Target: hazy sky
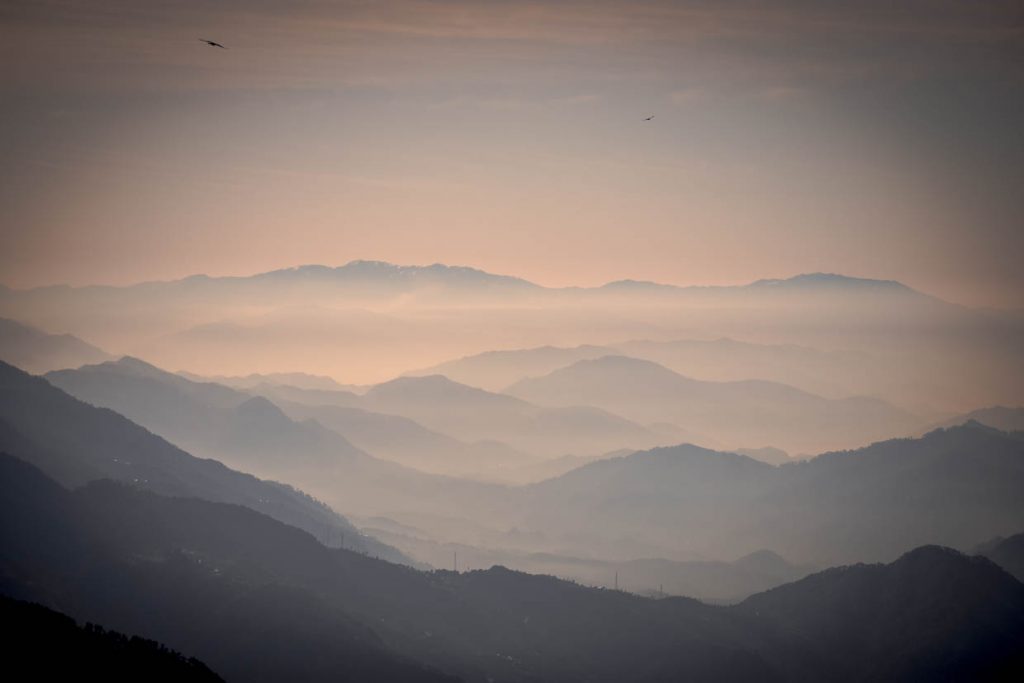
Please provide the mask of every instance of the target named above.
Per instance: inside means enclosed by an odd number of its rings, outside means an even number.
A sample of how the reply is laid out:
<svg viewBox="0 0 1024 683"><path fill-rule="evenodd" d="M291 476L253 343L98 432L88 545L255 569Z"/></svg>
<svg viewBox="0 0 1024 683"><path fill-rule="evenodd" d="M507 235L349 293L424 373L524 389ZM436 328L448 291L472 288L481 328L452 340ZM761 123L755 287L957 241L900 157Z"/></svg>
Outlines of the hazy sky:
<svg viewBox="0 0 1024 683"><path fill-rule="evenodd" d="M740 282L818 270L896 279L960 303L1022 307L1024 287L1024 2L556 2L504 1L274 2L267 0L46 2L0 2L0 283L21 287L53 283L125 283L193 274L243 274L303 263L340 264L356 258L471 265L552 285L591 284L627 277L686 284ZM199 37L223 42L229 50L207 47Z"/></svg>

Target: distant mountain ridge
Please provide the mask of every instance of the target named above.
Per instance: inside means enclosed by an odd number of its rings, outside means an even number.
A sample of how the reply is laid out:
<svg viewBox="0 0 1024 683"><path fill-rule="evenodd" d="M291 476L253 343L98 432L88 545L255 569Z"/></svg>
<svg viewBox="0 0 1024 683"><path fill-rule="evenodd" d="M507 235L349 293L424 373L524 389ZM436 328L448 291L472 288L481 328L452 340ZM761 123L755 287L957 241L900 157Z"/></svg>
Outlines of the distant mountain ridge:
<svg viewBox="0 0 1024 683"><path fill-rule="evenodd" d="M760 279L747 286L754 288L771 288L775 289L786 288L829 287L861 288L884 289L905 292L915 292L911 288L895 280L885 280L855 277L832 273L815 272L796 275L788 278L776 279Z"/></svg>
<svg viewBox="0 0 1024 683"><path fill-rule="evenodd" d="M369 385L447 360L516 345L527 347L590 345L607 346L631 339L735 338L757 343L862 352L886 359L886 367L870 362L863 378L854 368L857 359L790 350L783 366L771 366L773 349L734 348L746 361L730 373L720 360L726 349L649 349L652 359L675 357L684 373L703 357L713 359L720 378L781 380L792 369L804 389L834 398L844 395L880 395L923 414L951 414L987 404L1020 402L1019 390L998 366L1013 370L1022 361L1012 351L1023 332L1018 320L958 306L890 281L814 274L759 284L682 286L634 281L587 287L541 285L521 278L454 266L397 266L389 263L359 261L336 267L309 265L244 276L202 276L125 286L58 287L0 291L0 314L46 329L67 330L104 347L145 358L163 367L205 375L239 376L297 371L338 378L341 383ZM944 375L930 370L944 365L957 372ZM765 373L738 377L744 367Z"/></svg>
<svg viewBox="0 0 1024 683"><path fill-rule="evenodd" d="M80 290L123 290L137 287L152 290L176 287L192 289L212 284L238 285L248 281L280 284L321 282L357 285L364 284L385 284L393 286L411 286L427 284L442 284L533 289L541 286L518 277L494 274L468 266L453 266L437 263L425 266L413 265L398 265L383 261L355 260L339 266L309 264L244 275L211 276L206 274L195 274L178 279L142 282L126 285L106 285L100 284L72 287L65 285L54 285L23 290L8 289L0 294L8 294L20 291L52 291L61 289Z"/></svg>
<svg viewBox="0 0 1024 683"><path fill-rule="evenodd" d="M24 290L7 289L7 292L52 290L57 288L80 289L125 289L135 287L151 289L177 285L189 287L219 282L237 284L246 281L277 282L329 282L353 284L383 284L409 286L424 284L468 285L533 290L597 291L602 290L688 290L721 291L744 289L827 287L872 288L906 292L917 292L898 281L854 277L831 273L806 273L778 279L764 279L737 285L679 285L632 279L615 280L593 287L547 287L516 276L496 274L472 267L437 263L426 265L399 265L384 261L354 260L339 266L308 264L241 276L215 276L196 274L173 280L142 282L126 286L92 285L73 287L57 285Z"/></svg>

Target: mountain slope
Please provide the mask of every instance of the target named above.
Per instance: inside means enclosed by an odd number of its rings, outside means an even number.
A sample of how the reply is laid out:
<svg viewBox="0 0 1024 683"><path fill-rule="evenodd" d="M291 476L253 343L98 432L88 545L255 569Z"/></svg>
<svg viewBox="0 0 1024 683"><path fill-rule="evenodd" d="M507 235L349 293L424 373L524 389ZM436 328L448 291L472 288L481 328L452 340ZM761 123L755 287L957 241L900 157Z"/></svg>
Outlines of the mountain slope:
<svg viewBox="0 0 1024 683"><path fill-rule="evenodd" d="M440 477L371 456L352 445L345 437L312 420L294 421L267 399L211 383L197 383L132 358L48 375L49 380L81 399L116 410L146 428L200 456L219 459L230 465L259 476L292 483L346 514L374 515L393 512L396 508L417 515L425 513L451 515L470 507L480 513L501 500L502 489L492 485Z"/></svg>
<svg viewBox="0 0 1024 683"><path fill-rule="evenodd" d="M323 429L313 423L296 423L288 418L270 402L217 384L193 382L135 359L125 358L117 361L46 374L47 381L80 399L114 410L194 453L215 458L249 470L286 471L290 468L327 468L366 457L339 435ZM280 462L287 455L287 468Z"/></svg>
<svg viewBox="0 0 1024 683"><path fill-rule="evenodd" d="M196 458L112 411L91 406L70 396L41 378L29 375L9 365L0 363L0 451L6 451L31 462L65 485L78 486L103 477L131 483L165 495L179 496L184 495L244 505L301 528L330 544L339 544L343 538L346 546L398 559L402 555L372 539L363 536L346 520L324 505L291 487L232 470L216 461Z"/></svg>
<svg viewBox="0 0 1024 683"><path fill-rule="evenodd" d="M325 680L341 678L372 680L446 680L392 652L371 630L342 611L319 606L303 583L312 585L333 567L335 553L361 559L349 551L331 551L304 532L243 507L183 498L165 498L109 481L94 482L72 493L61 488L27 464L5 455L0 456L0 505L2 509L0 564L5 573L4 592L15 597L52 604L76 618L91 621L165 642L173 648L194 653L229 680ZM378 561L381 567L399 567Z"/></svg>
<svg viewBox="0 0 1024 683"><path fill-rule="evenodd" d="M31 373L41 373L56 369L79 366L84 364L101 362L112 357L106 352L71 335L59 335L49 334L12 320L0 318L0 359Z"/></svg>
<svg viewBox="0 0 1024 683"><path fill-rule="evenodd" d="M789 679L814 680L821 665L827 662L833 678L841 680L1010 680L1024 673L1024 586L985 558L969 557L947 548L928 546L909 551L890 565L861 565L832 569L746 599L736 610L766 624L783 642L761 651L765 658L777 664Z"/></svg>
<svg viewBox="0 0 1024 683"><path fill-rule="evenodd" d="M658 449L589 464L560 477L528 487L516 524L520 529L573 538L627 538L648 543L665 557L687 556L722 557L737 556L768 547L797 562L823 565L866 560L890 560L907 548L932 543L970 549L978 538L1014 533L1024 526L1024 439L974 424L930 433L923 438L887 440L859 450L824 454L808 461L775 467L732 453L716 452L688 445Z"/></svg>
<svg viewBox="0 0 1024 683"><path fill-rule="evenodd" d="M329 550L307 535L243 508L182 498L168 499L102 482L68 494L18 461L0 457L0 519L37 519L32 510L52 511L19 540L10 538L9 527L1 526L0 562L21 598L60 600L66 613L146 635L196 654L231 680L338 680L436 680L424 664L477 680L666 680L666 674L721 679L767 675L763 667L729 640L727 616L691 601L663 605L615 592L586 589L545 577L534 577L498 569L461 575L446 572L422 573L341 550ZM60 560L52 560L51 538L79 540L59 546ZM637 663L627 653L645 653L651 661ZM694 619L708 622L694 633Z"/></svg>

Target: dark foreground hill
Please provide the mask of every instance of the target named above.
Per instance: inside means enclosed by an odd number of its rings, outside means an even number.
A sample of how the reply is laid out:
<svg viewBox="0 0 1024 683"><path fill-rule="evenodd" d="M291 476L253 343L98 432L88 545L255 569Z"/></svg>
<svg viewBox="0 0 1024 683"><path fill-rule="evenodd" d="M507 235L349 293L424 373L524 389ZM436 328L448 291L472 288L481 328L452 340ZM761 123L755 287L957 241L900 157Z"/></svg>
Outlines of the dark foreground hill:
<svg viewBox="0 0 1024 683"><path fill-rule="evenodd" d="M922 680L941 670L974 680L1021 674L1021 635L1024 631L1024 586L988 561L933 547L916 550L892 564L831 570L755 597L734 608L712 607L684 598L654 600L496 568L465 573L419 571L320 544L311 535L243 507L186 498L167 498L104 480L69 492L23 461L5 455L0 460L0 590L15 597L43 602L70 615L157 640L198 657L229 680L443 680L448 673L472 681L862 680L881 675L892 680Z"/></svg>
<svg viewBox="0 0 1024 683"><path fill-rule="evenodd" d="M1024 585L984 557L970 557L941 546L924 546L907 553L889 565L857 565L831 569L747 599L736 609L756 621L768 624L780 642L762 654L790 679L819 680L824 666L833 678L849 680L1017 680L1024 671Z"/></svg>
<svg viewBox="0 0 1024 683"><path fill-rule="evenodd" d="M69 617L39 605L0 597L0 638L2 642L4 665L8 673L16 671L33 680L65 680L80 679L117 682L146 681L157 683L185 682L212 683L223 680L198 659L186 657L154 641L107 630L94 624L79 625Z"/></svg>

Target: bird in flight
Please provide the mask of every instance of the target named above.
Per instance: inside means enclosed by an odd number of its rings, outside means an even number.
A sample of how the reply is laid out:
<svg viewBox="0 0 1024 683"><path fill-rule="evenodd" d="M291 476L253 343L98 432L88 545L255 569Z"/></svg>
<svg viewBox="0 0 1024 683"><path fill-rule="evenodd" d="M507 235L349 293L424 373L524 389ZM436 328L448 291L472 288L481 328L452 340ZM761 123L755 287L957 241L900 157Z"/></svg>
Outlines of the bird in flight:
<svg viewBox="0 0 1024 683"><path fill-rule="evenodd" d="M652 115L643 119L645 120L643 121L649 121L653 119L654 117L654 115Z"/></svg>
<svg viewBox="0 0 1024 683"><path fill-rule="evenodd" d="M226 47L214 41L205 39L197 39L201 42L203 42L210 46L219 48L223 49L227 49Z"/></svg>

